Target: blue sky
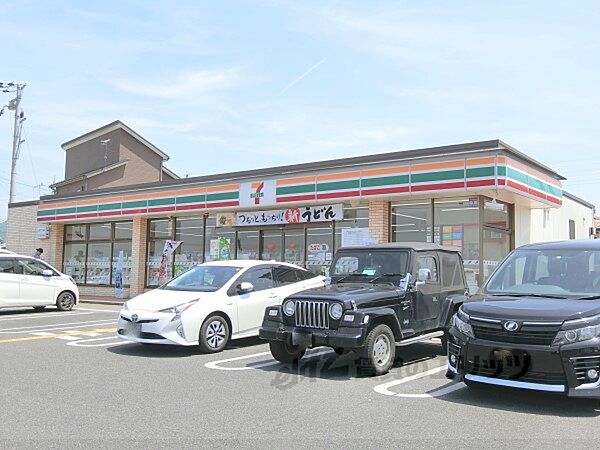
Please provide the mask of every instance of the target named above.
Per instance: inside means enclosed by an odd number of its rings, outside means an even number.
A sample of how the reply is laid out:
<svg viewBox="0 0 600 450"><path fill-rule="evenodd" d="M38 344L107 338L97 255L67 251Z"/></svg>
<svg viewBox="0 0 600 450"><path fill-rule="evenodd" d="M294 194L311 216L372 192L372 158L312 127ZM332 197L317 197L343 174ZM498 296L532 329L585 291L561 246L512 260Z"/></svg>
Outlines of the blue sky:
<svg viewBox="0 0 600 450"><path fill-rule="evenodd" d="M593 203L600 204L599 106L600 102L600 1L531 1L295 1L62 1L46 2L5 0L0 11L0 38L3 43L0 81L27 82L23 103L26 114L25 139L18 168L18 200L33 199L39 191L34 186L64 179L64 155L60 143L119 118L171 156L168 167L184 177L355 155L499 138L550 166L568 178L564 188ZM12 122L7 115L0 116L0 221L6 217ZM2 105L11 97L0 93Z"/></svg>

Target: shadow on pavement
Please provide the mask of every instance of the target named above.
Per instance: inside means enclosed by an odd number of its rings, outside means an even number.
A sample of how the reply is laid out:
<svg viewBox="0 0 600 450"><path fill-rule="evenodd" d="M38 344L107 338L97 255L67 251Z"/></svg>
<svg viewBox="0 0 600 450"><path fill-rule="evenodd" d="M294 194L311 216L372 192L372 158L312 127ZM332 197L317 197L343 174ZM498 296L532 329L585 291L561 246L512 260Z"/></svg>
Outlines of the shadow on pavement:
<svg viewBox="0 0 600 450"><path fill-rule="evenodd" d="M130 343L107 348L106 351L119 355L141 357L166 358L177 358L194 356L199 355L227 355L229 351L241 348L244 348L264 344L257 336L252 338L247 338L231 341L222 353L202 353L197 346L185 346L154 344L150 344Z"/></svg>
<svg viewBox="0 0 600 450"><path fill-rule="evenodd" d="M54 306L50 306L40 310L35 310L31 307L23 309L2 309L0 313L0 317L9 316L16 316L25 314L30 315L36 314L52 316L52 313L62 312L67 313L70 311L60 311Z"/></svg>
<svg viewBox="0 0 600 450"><path fill-rule="evenodd" d="M571 398L555 393L548 393L493 386L472 387L468 387L451 393L437 399L441 401L485 408L533 415L567 417L600 417L600 400Z"/></svg>

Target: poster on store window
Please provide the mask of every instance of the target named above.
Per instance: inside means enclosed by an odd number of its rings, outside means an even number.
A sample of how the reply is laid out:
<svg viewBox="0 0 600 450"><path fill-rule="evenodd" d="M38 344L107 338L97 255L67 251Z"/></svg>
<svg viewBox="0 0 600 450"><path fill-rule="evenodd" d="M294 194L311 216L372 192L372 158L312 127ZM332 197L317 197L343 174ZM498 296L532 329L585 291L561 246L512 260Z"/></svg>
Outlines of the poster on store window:
<svg viewBox="0 0 600 450"><path fill-rule="evenodd" d="M369 238L369 230L366 226L362 228L343 228L341 235L341 247L356 246L363 246L370 245L373 240Z"/></svg>
<svg viewBox="0 0 600 450"><path fill-rule="evenodd" d="M159 279L161 284L167 281L167 272L168 262L171 255L172 255L182 242L183 241L178 241L166 240L165 243L161 258L159 273Z"/></svg>
<svg viewBox="0 0 600 450"><path fill-rule="evenodd" d="M226 238L220 238L212 239L211 238L210 243L209 252L211 260L227 260L231 259L231 240Z"/></svg>
<svg viewBox="0 0 600 450"><path fill-rule="evenodd" d="M123 298L123 264L124 254L123 250L120 250L117 261L115 271L115 281L114 279L115 287L115 298Z"/></svg>

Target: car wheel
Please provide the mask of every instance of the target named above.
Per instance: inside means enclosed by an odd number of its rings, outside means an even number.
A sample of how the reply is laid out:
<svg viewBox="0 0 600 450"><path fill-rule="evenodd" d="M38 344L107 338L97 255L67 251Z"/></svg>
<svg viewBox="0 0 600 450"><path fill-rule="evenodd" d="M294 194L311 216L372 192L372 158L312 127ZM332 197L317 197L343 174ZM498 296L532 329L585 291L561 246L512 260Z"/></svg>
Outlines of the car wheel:
<svg viewBox="0 0 600 450"><path fill-rule="evenodd" d="M56 304L57 308L61 311L71 311L75 304L75 298L73 294L69 292L62 292L58 297Z"/></svg>
<svg viewBox="0 0 600 450"><path fill-rule="evenodd" d="M32 308L36 311L41 311L45 309L47 307L44 305L42 306L35 306Z"/></svg>
<svg viewBox="0 0 600 450"><path fill-rule="evenodd" d="M222 316L214 315L206 319L200 330L199 345L202 352L209 353L214 353L222 351L228 343L229 337L229 327L227 321Z"/></svg>
<svg viewBox="0 0 600 450"><path fill-rule="evenodd" d="M301 349L297 346L292 346L285 343L281 341L270 341L269 345L272 356L278 361L284 363L296 363L304 356L305 350Z"/></svg>
<svg viewBox="0 0 600 450"><path fill-rule="evenodd" d="M360 362L361 368L368 373L373 374L377 376L385 374L389 371L393 364L395 359L395 352L396 348L394 335L391 329L387 325L381 324L374 327L369 333L365 341L366 358L362 358Z"/></svg>

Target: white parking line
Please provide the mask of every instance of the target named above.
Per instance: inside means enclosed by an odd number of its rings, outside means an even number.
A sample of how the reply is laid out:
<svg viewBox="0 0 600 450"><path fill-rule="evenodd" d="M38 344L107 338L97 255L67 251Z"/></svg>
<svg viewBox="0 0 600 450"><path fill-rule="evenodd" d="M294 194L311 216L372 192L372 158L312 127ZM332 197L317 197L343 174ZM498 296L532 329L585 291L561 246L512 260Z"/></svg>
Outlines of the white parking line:
<svg viewBox="0 0 600 450"><path fill-rule="evenodd" d="M67 316L89 315L94 313L92 312L77 312L71 311L62 313L58 312L43 312L35 313L23 314L8 316L0 316L0 321L8 321L30 319L45 319L54 317Z"/></svg>
<svg viewBox="0 0 600 450"><path fill-rule="evenodd" d="M260 363L251 364L241 367L220 367L220 364L263 356L271 355L271 351L267 352L263 352L254 354L231 358L210 362L205 364L205 367L211 369L229 371L236 371L249 370L281 364L279 361L271 361ZM305 358L314 358L314 357L332 353L330 350L324 351L314 352L306 355ZM303 358L301 362L306 361Z"/></svg>
<svg viewBox="0 0 600 450"><path fill-rule="evenodd" d="M71 329L99 325L115 324L115 320L104 320L88 321L74 322L55 324L40 325L21 327L17 327L0 329L0 334L14 334L29 333L60 330L67 329Z"/></svg>
<svg viewBox="0 0 600 450"><path fill-rule="evenodd" d="M78 307L72 311L87 311L96 312L115 313L119 313L120 311L120 309L99 309L87 308Z"/></svg>
<svg viewBox="0 0 600 450"><path fill-rule="evenodd" d="M464 383L459 383L451 384L442 388L425 393L414 394L402 393L397 393L389 390L389 388L410 382L415 380L433 375L447 369L447 366L440 366L420 373L375 386L374 391L382 395L409 398L434 398L443 396L465 387Z"/></svg>
<svg viewBox="0 0 600 450"><path fill-rule="evenodd" d="M121 345L125 344L132 343L132 341L124 340L119 339L117 336L109 336L107 337L98 338L92 339L87 339L70 342L65 345L71 346L80 347L104 347ZM101 343L96 343L99 341L103 341L106 340L113 340L113 342Z"/></svg>

